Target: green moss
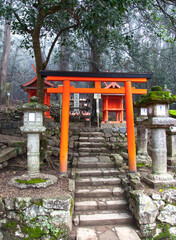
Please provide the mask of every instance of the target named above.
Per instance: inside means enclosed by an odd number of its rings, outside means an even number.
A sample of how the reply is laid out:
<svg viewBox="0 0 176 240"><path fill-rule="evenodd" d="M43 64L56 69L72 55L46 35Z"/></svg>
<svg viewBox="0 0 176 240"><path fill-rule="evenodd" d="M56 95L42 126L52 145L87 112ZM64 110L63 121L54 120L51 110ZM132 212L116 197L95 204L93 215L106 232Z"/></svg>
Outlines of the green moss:
<svg viewBox="0 0 176 240"><path fill-rule="evenodd" d="M29 240L37 238L41 239L42 236L45 235L45 232L43 228L41 228L38 226L34 227L24 226L22 228L22 232L28 234L28 237L25 238L25 240Z"/></svg>
<svg viewBox="0 0 176 240"><path fill-rule="evenodd" d="M6 224L3 225L3 229L11 230L15 230L17 225L17 222L13 220L9 220Z"/></svg>
<svg viewBox="0 0 176 240"><path fill-rule="evenodd" d="M21 184L31 184L42 183L46 182L46 179L36 178L34 178L30 180L26 180L16 179L15 181Z"/></svg>
<svg viewBox="0 0 176 240"><path fill-rule="evenodd" d="M152 86L151 91L162 91L162 87L157 85L156 86Z"/></svg>
<svg viewBox="0 0 176 240"><path fill-rule="evenodd" d="M73 204L74 202L72 197L70 207L70 216L72 216Z"/></svg>
<svg viewBox="0 0 176 240"><path fill-rule="evenodd" d="M51 229L51 231L50 236L55 237L57 239L64 239L62 240L66 239L64 240L68 239L68 231L66 227L64 226L60 226L62 227L59 227Z"/></svg>
<svg viewBox="0 0 176 240"><path fill-rule="evenodd" d="M169 114L176 117L176 110L169 110Z"/></svg>
<svg viewBox="0 0 176 240"><path fill-rule="evenodd" d="M158 228L162 230L162 232L160 234L153 238L153 240L167 239L172 240L176 239L176 236L171 235L169 231L170 227L170 224L160 224L159 223Z"/></svg>
<svg viewBox="0 0 176 240"><path fill-rule="evenodd" d="M153 103L159 103L168 104L174 102L176 102L176 95L171 94L170 92L164 91L152 91L146 94L147 95L142 95L142 97L137 101L136 106L145 105L145 104L147 105Z"/></svg>
<svg viewBox="0 0 176 240"><path fill-rule="evenodd" d="M41 199L32 199L32 203L37 206L43 206L43 200Z"/></svg>
<svg viewBox="0 0 176 240"><path fill-rule="evenodd" d="M137 167L143 167L147 165L144 163L137 163L137 165L136 163Z"/></svg>

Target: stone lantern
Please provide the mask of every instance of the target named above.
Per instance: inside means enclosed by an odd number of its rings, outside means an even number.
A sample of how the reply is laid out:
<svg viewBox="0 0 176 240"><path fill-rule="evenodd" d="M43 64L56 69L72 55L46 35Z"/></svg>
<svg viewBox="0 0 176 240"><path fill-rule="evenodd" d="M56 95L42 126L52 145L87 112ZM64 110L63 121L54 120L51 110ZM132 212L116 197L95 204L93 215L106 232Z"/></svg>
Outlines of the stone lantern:
<svg viewBox="0 0 176 240"><path fill-rule="evenodd" d="M175 124L175 119L169 117L168 107L169 108L168 104L176 100L176 96L175 96L168 92L164 91L159 91L154 87L151 92L144 96L140 101L147 105L148 120L143 121L144 126L151 129L152 137L152 173L147 175L143 180L154 187L157 187L175 185L176 183L171 174L167 173L167 152L166 133L166 129Z"/></svg>
<svg viewBox="0 0 176 240"><path fill-rule="evenodd" d="M44 132L45 132L46 128L43 125L43 112L48 111L49 107L43 104L37 103L37 98L32 96L29 103L24 104L18 108L19 110L24 112L24 124L25 125L20 128L22 132L27 134L27 164L28 174L31 175L36 175L40 170L40 151L39 153L40 147L40 134Z"/></svg>
<svg viewBox="0 0 176 240"><path fill-rule="evenodd" d="M148 140L148 129L143 125L143 121L147 119L148 119L147 112L147 106L145 105L136 105L137 109L137 115L138 115L136 119L135 118L135 123L137 126L137 153L136 157L137 163L144 163L149 164L151 163L151 159L149 155L148 154L147 148Z"/></svg>
<svg viewBox="0 0 176 240"><path fill-rule="evenodd" d="M48 106L47 106L43 104L37 103L37 97L34 96L30 98L30 103L28 103L24 104L17 108L19 109L19 110L24 112L24 124L25 125L20 128L22 132L27 134L27 166L28 174L24 174L21 176L16 176L11 179L9 183L11 185L17 187L21 189L30 188L45 188L57 182L57 177L53 175L51 175L44 173L40 173L40 134L44 132L45 132L46 128L43 125L43 112L49 111L48 110Z"/></svg>

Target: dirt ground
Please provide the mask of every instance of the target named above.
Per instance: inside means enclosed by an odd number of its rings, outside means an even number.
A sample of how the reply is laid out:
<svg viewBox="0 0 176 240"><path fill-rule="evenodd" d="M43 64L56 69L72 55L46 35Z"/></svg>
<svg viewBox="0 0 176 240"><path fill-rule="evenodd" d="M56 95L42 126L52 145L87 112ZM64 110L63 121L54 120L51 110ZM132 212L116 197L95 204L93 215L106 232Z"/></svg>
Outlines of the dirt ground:
<svg viewBox="0 0 176 240"><path fill-rule="evenodd" d="M6 198L21 197L42 198L48 198L57 196L61 196L69 193L68 188L68 178L59 178L58 179L57 183L49 187L45 188L36 189L32 188L26 189L19 189L15 187L9 186L9 182L12 178L16 176L20 176L27 172L27 157L26 155L22 155L8 161L9 165L6 167L0 170L0 197ZM50 164L44 162L41 166L41 173L44 173L54 175L57 177L59 177L59 167L56 171ZM52 158L51 161L53 161L54 160ZM54 159L55 162L57 160L55 159Z"/></svg>

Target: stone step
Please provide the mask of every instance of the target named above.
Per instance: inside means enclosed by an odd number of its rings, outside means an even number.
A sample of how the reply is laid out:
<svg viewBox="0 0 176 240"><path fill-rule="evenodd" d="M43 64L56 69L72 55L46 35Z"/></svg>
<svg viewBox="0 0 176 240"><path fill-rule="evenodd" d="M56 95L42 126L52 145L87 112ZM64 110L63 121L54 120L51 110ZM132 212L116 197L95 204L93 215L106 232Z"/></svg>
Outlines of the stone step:
<svg viewBox="0 0 176 240"><path fill-rule="evenodd" d="M98 147L100 148L94 147L79 147L78 151L80 152L78 153L107 153L108 151L108 149L104 147Z"/></svg>
<svg viewBox="0 0 176 240"><path fill-rule="evenodd" d="M104 133L100 132L80 132L80 137L104 137Z"/></svg>
<svg viewBox="0 0 176 240"><path fill-rule="evenodd" d="M80 198L90 198L107 197L113 197L111 196L117 197L117 196L119 197L124 195L124 192L122 188L121 187L107 186L109 187L100 188L96 187L86 188L77 188L75 192L75 197Z"/></svg>
<svg viewBox="0 0 176 240"><path fill-rule="evenodd" d="M0 151L0 163L6 162L7 161L12 158L17 156L17 152L16 148L10 147L7 148Z"/></svg>
<svg viewBox="0 0 176 240"><path fill-rule="evenodd" d="M111 168L115 167L115 163L111 161L107 162L89 162L91 163L87 162L84 162L78 161L77 165L79 169L80 168L85 168L83 169L88 168Z"/></svg>
<svg viewBox="0 0 176 240"><path fill-rule="evenodd" d="M95 177L100 176L118 176L119 172L120 173L118 169L116 169L112 168L108 169L103 168L105 169L98 168L100 169L89 169L91 168L85 169L86 168L82 169L78 169L77 167L76 172L76 176L83 177L90 176L94 176L92 177L97 176Z"/></svg>
<svg viewBox="0 0 176 240"><path fill-rule="evenodd" d="M100 214L95 214L83 215L83 214L78 216L79 218L79 225L82 226L88 226L101 225L105 225L122 224L128 224L133 222L133 216L127 213L98 213Z"/></svg>
<svg viewBox="0 0 176 240"><path fill-rule="evenodd" d="M106 144L101 142L79 142L79 148L85 147L86 148L99 148L106 147Z"/></svg>
<svg viewBox="0 0 176 240"><path fill-rule="evenodd" d="M105 142L105 138L103 137L80 137L79 140L79 142L89 142L100 143L104 143Z"/></svg>
<svg viewBox="0 0 176 240"><path fill-rule="evenodd" d="M75 183L76 185L76 187L83 186L100 186L105 185L103 186L108 185L116 185L116 186L120 184L121 183L121 179L113 177L99 178L101 177L91 177L89 178L84 178L76 179Z"/></svg>
<svg viewBox="0 0 176 240"><path fill-rule="evenodd" d="M117 225L119 226L114 225L107 227L104 226L102 232L102 228L101 226L91 227L78 227L76 233L76 239L79 240L121 240L141 240L136 232L135 227L132 226L128 224L129 225Z"/></svg>
<svg viewBox="0 0 176 240"><path fill-rule="evenodd" d="M97 210L112 210L123 209L127 208L127 201L123 200L107 200L105 199L93 201L76 201L76 198L75 200L75 211L80 211Z"/></svg>

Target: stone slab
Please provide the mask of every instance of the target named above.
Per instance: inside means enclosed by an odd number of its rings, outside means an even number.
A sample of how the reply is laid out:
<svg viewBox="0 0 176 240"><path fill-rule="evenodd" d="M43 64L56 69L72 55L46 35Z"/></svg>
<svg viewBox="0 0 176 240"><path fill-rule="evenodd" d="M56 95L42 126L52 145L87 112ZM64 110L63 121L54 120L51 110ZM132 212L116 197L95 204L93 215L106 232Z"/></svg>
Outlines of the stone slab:
<svg viewBox="0 0 176 240"><path fill-rule="evenodd" d="M116 234L116 233L109 229L109 230L106 231L98 235L99 240L119 240Z"/></svg>
<svg viewBox="0 0 176 240"><path fill-rule="evenodd" d="M126 208L127 206L127 201L123 200L109 200L111 201L106 201L107 206L107 210L112 210Z"/></svg>
<svg viewBox="0 0 176 240"><path fill-rule="evenodd" d="M113 190L113 196L117 196L118 197L123 195L124 194L124 190L120 187L114 187Z"/></svg>
<svg viewBox="0 0 176 240"><path fill-rule="evenodd" d="M77 235L76 239L79 240L98 240L96 233L94 229L84 228L78 228L77 231Z"/></svg>
<svg viewBox="0 0 176 240"><path fill-rule="evenodd" d="M109 156L100 156L99 159L100 162L107 162L111 161Z"/></svg>
<svg viewBox="0 0 176 240"><path fill-rule="evenodd" d="M153 180L149 178L147 176L143 178L143 181L147 183L148 185L155 189L160 188L175 187L176 187L176 180L173 180L175 179L169 181L165 180L159 181Z"/></svg>
<svg viewBox="0 0 176 240"><path fill-rule="evenodd" d="M82 176L102 176L103 174L104 173L100 170L94 169L96 170L92 169L94 170L76 170L77 175Z"/></svg>
<svg viewBox="0 0 176 240"><path fill-rule="evenodd" d="M95 137L97 138L93 137L89 137L89 141L92 142L98 142L96 143L103 142L104 144L105 140L103 137Z"/></svg>
<svg viewBox="0 0 176 240"><path fill-rule="evenodd" d="M94 157L79 157L79 162L84 163L94 163L98 162L98 158Z"/></svg>
<svg viewBox="0 0 176 240"><path fill-rule="evenodd" d="M91 148L87 148L84 147L80 148L79 147L79 152L91 152Z"/></svg>
<svg viewBox="0 0 176 240"><path fill-rule="evenodd" d="M87 147L85 148L90 147L91 147L91 143L89 142L79 142L79 147Z"/></svg>
<svg viewBox="0 0 176 240"><path fill-rule="evenodd" d="M93 163L83 162L78 162L77 166L78 164L78 168L84 168L82 169L87 168L96 168L97 167L97 163Z"/></svg>
<svg viewBox="0 0 176 240"><path fill-rule="evenodd" d="M76 190L75 195L76 197L85 198L85 197L87 198L102 197L107 197L112 196L112 190L107 188L102 188L104 189L80 189Z"/></svg>
<svg viewBox="0 0 176 240"><path fill-rule="evenodd" d="M75 202L75 210L78 211L83 211L86 210L84 211L89 210L97 210L97 202L95 201L83 201L81 202Z"/></svg>
<svg viewBox="0 0 176 240"><path fill-rule="evenodd" d="M79 140L81 142L87 142L89 140L88 137L80 137Z"/></svg>
<svg viewBox="0 0 176 240"><path fill-rule="evenodd" d="M105 135L101 132L80 132L80 136L83 137L102 137Z"/></svg>
<svg viewBox="0 0 176 240"><path fill-rule="evenodd" d="M97 167L104 168L109 168L107 167L111 168L115 166L115 164L111 161L107 162L99 162L97 163Z"/></svg>
<svg viewBox="0 0 176 240"><path fill-rule="evenodd" d="M120 173L119 170L115 169L111 169L107 170L103 170L103 175L106 176L114 176L115 175L116 176Z"/></svg>
<svg viewBox="0 0 176 240"><path fill-rule="evenodd" d="M121 180L118 178L101 178L91 177L91 181L92 181L91 185L97 186L102 185L116 185L120 184Z"/></svg>
<svg viewBox="0 0 176 240"><path fill-rule="evenodd" d="M122 224L127 223L131 223L133 219L133 218L130 214L124 213L110 213L106 214L100 214L84 215L80 215L80 226L86 226L103 225Z"/></svg>
<svg viewBox="0 0 176 240"><path fill-rule="evenodd" d="M6 162L7 161L12 158L17 156L17 152L15 148L11 147L9 148L8 148L1 150L0 155L0 163Z"/></svg>
<svg viewBox="0 0 176 240"><path fill-rule="evenodd" d="M119 227L115 227L116 232L118 236L119 240L140 240L139 236L138 235L135 231L131 226L117 226Z"/></svg>

